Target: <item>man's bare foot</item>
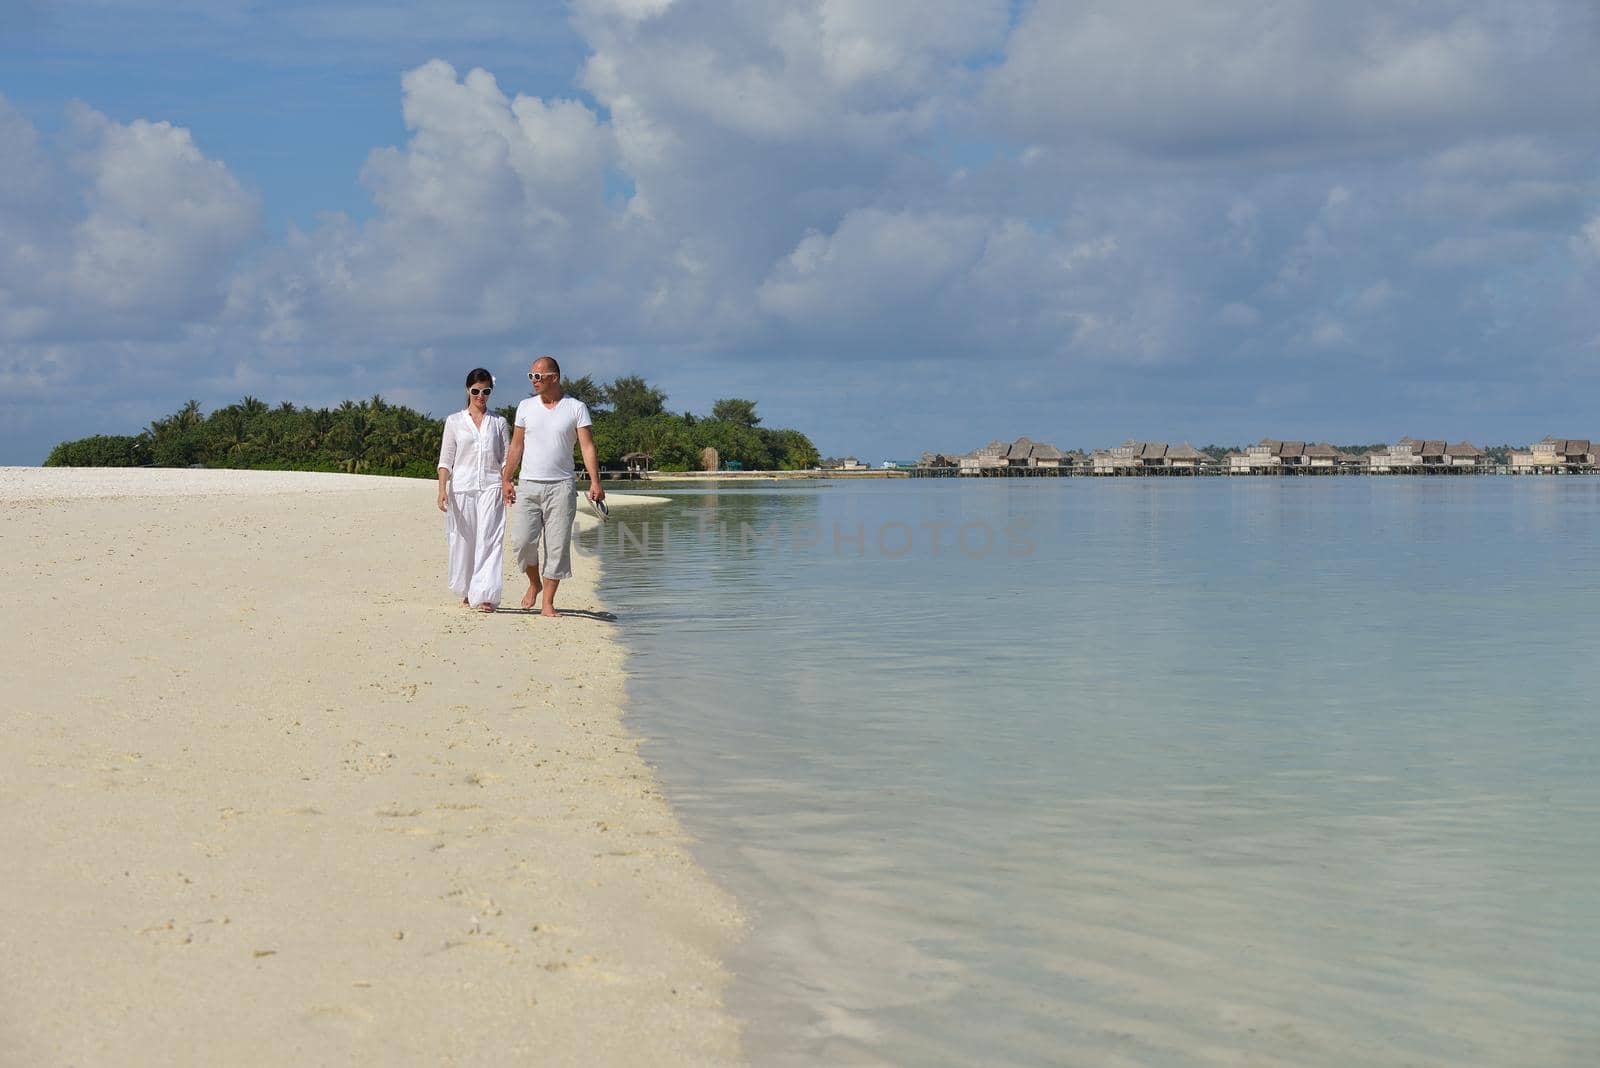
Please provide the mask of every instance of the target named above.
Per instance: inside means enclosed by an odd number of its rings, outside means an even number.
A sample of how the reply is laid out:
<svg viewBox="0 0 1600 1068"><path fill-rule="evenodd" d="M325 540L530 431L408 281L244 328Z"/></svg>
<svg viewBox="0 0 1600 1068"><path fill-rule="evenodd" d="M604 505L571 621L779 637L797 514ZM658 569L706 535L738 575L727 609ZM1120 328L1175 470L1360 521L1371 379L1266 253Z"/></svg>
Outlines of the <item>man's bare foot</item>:
<svg viewBox="0 0 1600 1068"><path fill-rule="evenodd" d="M530 586L529 590L522 599L521 603L521 607L526 610L534 608L538 600L539 588Z"/></svg>
<svg viewBox="0 0 1600 1068"><path fill-rule="evenodd" d="M477 606L476 611L487 613L493 613L496 609L494 605L488 603L484 603Z"/></svg>
<svg viewBox="0 0 1600 1068"><path fill-rule="evenodd" d="M544 617L553 618L559 618L560 614L551 604L545 604L539 614Z"/></svg>

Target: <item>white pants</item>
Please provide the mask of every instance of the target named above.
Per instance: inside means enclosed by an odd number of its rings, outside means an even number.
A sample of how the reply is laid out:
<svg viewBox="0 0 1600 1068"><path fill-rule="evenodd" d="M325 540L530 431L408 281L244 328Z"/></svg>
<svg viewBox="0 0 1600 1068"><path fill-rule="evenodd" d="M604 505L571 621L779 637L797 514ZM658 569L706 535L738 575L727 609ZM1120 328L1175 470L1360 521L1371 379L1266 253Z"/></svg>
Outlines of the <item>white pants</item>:
<svg viewBox="0 0 1600 1068"><path fill-rule="evenodd" d="M475 607L481 604L499 605L503 589L503 545L505 530L505 509L500 489L496 487L476 491L452 492L447 495L447 511L448 577L451 590Z"/></svg>

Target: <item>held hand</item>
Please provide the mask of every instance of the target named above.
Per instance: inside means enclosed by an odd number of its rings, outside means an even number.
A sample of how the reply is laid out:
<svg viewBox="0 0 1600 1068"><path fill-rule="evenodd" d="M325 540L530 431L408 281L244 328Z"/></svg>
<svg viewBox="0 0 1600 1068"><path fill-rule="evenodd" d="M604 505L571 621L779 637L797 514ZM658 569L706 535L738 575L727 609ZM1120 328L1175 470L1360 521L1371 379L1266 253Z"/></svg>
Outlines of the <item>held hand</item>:
<svg viewBox="0 0 1600 1068"><path fill-rule="evenodd" d="M446 495L445 491L441 490L439 491L437 502L438 509L442 512L447 511Z"/></svg>
<svg viewBox="0 0 1600 1068"><path fill-rule="evenodd" d="M503 496L506 504L514 504L516 500L516 491L514 483L505 480L502 485Z"/></svg>

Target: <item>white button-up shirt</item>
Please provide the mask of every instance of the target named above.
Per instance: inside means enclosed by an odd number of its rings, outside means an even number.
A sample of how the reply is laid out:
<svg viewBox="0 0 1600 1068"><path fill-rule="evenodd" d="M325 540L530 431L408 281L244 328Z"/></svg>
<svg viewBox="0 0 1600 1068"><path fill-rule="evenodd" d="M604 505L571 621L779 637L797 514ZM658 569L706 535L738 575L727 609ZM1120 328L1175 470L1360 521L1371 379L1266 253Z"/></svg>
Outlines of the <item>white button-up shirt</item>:
<svg viewBox="0 0 1600 1068"><path fill-rule="evenodd" d="M503 417L490 412L484 414L481 425L475 425L467 410L450 414L445 421L438 467L451 471L450 487L452 492L467 492L500 487L502 470L510 439L509 425Z"/></svg>

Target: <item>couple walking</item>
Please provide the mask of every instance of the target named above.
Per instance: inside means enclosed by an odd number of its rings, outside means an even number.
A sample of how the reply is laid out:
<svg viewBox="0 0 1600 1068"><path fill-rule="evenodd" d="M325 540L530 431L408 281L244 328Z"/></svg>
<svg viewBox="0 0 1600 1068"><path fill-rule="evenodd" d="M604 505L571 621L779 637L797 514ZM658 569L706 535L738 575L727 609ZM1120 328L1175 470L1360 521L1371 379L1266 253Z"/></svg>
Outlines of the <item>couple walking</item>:
<svg viewBox="0 0 1600 1068"><path fill-rule="evenodd" d="M463 604L490 613L498 606L503 589L503 547L506 507L512 505L512 541L519 567L528 576L529 588L521 603L524 610L539 606L541 616L555 617L554 599L560 581L571 576L570 543L576 503L574 445L579 446L590 481L588 498L597 504L604 499L587 405L562 393L559 364L552 356L540 356L527 372L534 394L517 405L513 431L504 418L487 410L495 380L487 370L478 367L467 375L467 408L446 418L438 465L438 508L446 514L450 588L463 598ZM544 548L542 570L539 549L541 540Z"/></svg>

